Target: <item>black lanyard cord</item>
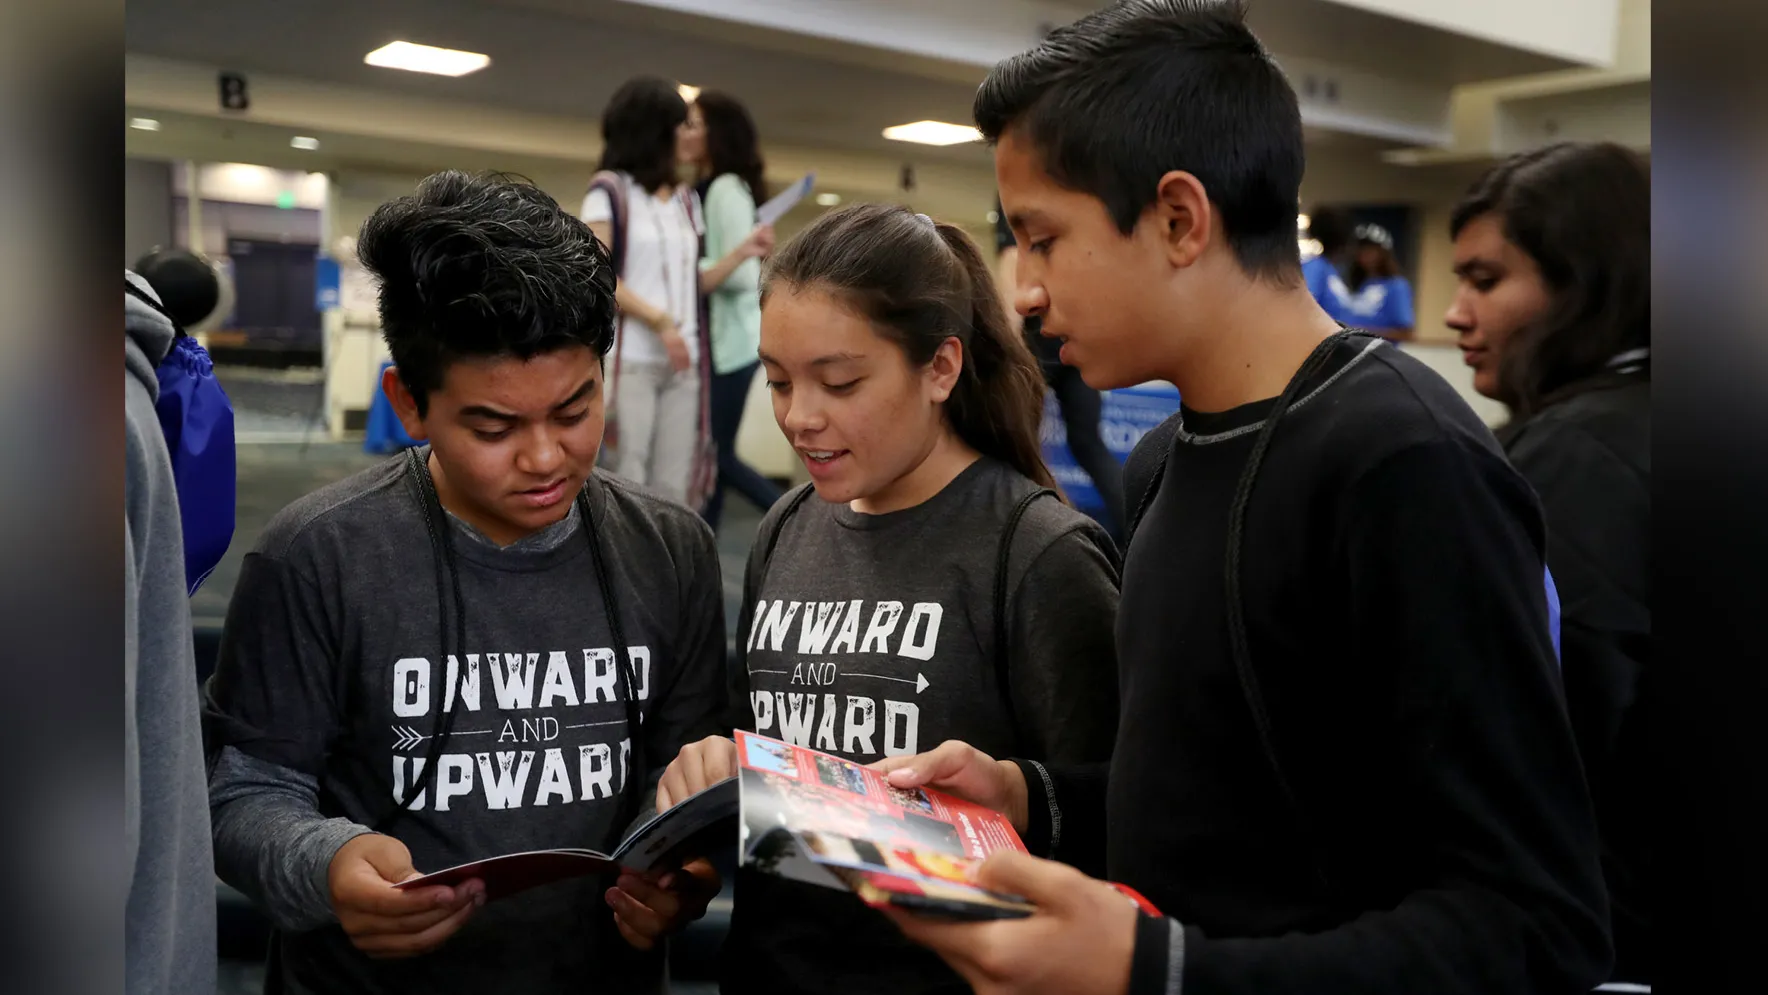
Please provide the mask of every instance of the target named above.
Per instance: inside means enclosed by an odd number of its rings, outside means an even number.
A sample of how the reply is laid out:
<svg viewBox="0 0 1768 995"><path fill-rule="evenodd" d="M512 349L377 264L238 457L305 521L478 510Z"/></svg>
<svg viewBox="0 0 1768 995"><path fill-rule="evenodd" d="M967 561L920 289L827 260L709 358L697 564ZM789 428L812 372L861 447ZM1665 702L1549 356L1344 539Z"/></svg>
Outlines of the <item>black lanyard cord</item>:
<svg viewBox="0 0 1768 995"><path fill-rule="evenodd" d="M1240 564L1246 513L1256 477L1280 420L1309 381L1318 373L1341 343L1354 333L1344 329L1319 343L1288 382L1258 433L1236 486L1228 518L1224 572L1228 633L1233 661L1263 752L1287 804L1300 822L1306 845L1315 852L1314 872L1322 888L1330 895L1331 888L1324 863L1318 851L1319 841L1305 809L1282 768L1263 695L1251 659L1242 591Z"/></svg>
<svg viewBox="0 0 1768 995"><path fill-rule="evenodd" d="M438 618L442 647L439 664L445 665L450 655L447 637L447 624L449 601L445 577L452 581L452 602L455 625L455 650L464 663L465 629L465 611L458 570L446 530L446 520L424 459L417 448L406 449L408 466L418 483L421 508L435 566ZM458 678L451 684L444 675L444 700L437 731L432 735L422 771L415 774L411 787L396 801L396 807L374 827L377 832L386 833L434 781L436 769L446 743L451 737L458 710L450 700L458 690Z"/></svg>
<svg viewBox="0 0 1768 995"><path fill-rule="evenodd" d="M577 499L584 532L589 543L598 586L609 625L625 704L627 731L630 744L630 762L626 776L627 786L637 777L638 789L624 790L616 830L620 833L644 806L640 791L648 782L646 758L642 733L642 714L637 695L637 682L627 641L587 496L581 491Z"/></svg>
<svg viewBox="0 0 1768 995"><path fill-rule="evenodd" d="M647 781L642 731L642 714L637 698L637 683L623 626L596 531L587 495L580 490L576 499L614 646L630 747L630 763L626 777L629 783L636 773L642 786ZM406 450L408 463L420 489L420 504L436 567L437 604L442 640L442 662L450 657L446 626L450 599L445 577L451 582L454 625L454 653L464 658L465 636L465 607L453 547L448 536L446 520L426 464L417 447ZM409 789L397 798L396 807L374 827L376 832L386 833L435 780L438 763L452 735L459 708L450 707L460 680L458 673L452 683L444 676L444 708L428 747L422 771L417 773ZM639 790L623 791L616 831L622 831L643 806Z"/></svg>

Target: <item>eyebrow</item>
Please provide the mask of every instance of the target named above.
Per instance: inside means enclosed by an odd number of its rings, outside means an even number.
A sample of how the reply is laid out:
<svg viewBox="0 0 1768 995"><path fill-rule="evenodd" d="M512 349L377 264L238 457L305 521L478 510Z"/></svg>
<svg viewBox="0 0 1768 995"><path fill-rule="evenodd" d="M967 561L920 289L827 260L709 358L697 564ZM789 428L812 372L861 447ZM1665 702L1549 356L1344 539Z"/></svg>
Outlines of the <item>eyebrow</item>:
<svg viewBox="0 0 1768 995"><path fill-rule="evenodd" d="M499 421L512 422L521 420L518 415L502 411L483 405L471 405L462 408L459 413L460 417L467 418L475 417ZM571 406L584 399L595 386L596 379L593 375L587 379L566 399L553 406L555 412Z"/></svg>
<svg viewBox="0 0 1768 995"><path fill-rule="evenodd" d="M1464 276L1476 270L1483 270L1491 272L1501 272L1502 268L1497 262L1480 257L1476 257L1457 264L1451 269L1455 274Z"/></svg>
<svg viewBox="0 0 1768 995"><path fill-rule="evenodd" d="M816 367L831 365L839 363L856 361L865 359L864 355L844 351L821 356L811 361L809 365ZM782 365L778 361L764 353L759 353L759 359L763 362L777 366Z"/></svg>
<svg viewBox="0 0 1768 995"><path fill-rule="evenodd" d="M1045 212L1035 209L1026 209L1010 213L1007 218L1009 227L1017 231L1022 229L1029 224L1042 222L1047 223L1049 219Z"/></svg>

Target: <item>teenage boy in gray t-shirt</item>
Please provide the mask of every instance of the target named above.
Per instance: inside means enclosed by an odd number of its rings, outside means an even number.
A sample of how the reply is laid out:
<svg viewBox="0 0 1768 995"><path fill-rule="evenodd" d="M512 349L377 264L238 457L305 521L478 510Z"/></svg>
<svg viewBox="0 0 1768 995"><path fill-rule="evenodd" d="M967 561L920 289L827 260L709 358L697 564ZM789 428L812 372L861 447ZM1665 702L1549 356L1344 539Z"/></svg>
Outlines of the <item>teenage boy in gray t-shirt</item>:
<svg viewBox="0 0 1768 995"><path fill-rule="evenodd" d="M625 992L661 990L660 934L703 911L718 878L703 861L665 879L582 879L540 887L485 906L482 882L400 892L394 885L417 874L508 852L557 847L613 848L654 796L654 782L681 745L715 730L726 704L721 585L712 533L692 512L593 469L603 429L602 361L614 329L614 278L606 252L586 228L533 186L450 171L379 209L362 230L360 257L380 279L380 317L395 364L381 384L410 434L430 443L295 502L275 518L243 565L206 703L214 843L219 874L254 899L278 927L272 982L287 991Z"/></svg>

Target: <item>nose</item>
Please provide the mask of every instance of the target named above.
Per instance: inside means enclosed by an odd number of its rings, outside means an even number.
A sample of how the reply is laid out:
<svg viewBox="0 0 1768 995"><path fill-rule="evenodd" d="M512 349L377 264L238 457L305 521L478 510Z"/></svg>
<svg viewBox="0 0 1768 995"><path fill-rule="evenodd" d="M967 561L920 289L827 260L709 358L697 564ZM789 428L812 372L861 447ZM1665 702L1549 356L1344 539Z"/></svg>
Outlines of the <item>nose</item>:
<svg viewBox="0 0 1768 995"><path fill-rule="evenodd" d="M1041 284L1029 283L1022 280L1017 283L1014 295L1013 304L1016 311L1023 317L1041 316L1048 310L1049 302L1047 291Z"/></svg>
<svg viewBox="0 0 1768 995"><path fill-rule="evenodd" d="M800 434L819 432L827 423L820 402L816 400L814 391L799 390L785 396L775 395L781 428L790 442L797 443Z"/></svg>
<svg viewBox="0 0 1768 995"><path fill-rule="evenodd" d="M546 425L540 425L523 435L523 441L516 454L516 467L522 473L538 477L552 477L563 464L565 455L562 443L562 434Z"/></svg>
<svg viewBox="0 0 1768 995"><path fill-rule="evenodd" d="M1461 333L1472 331L1475 326L1472 310L1467 299L1468 294L1465 287L1461 287L1456 290L1444 317L1445 324L1450 328Z"/></svg>

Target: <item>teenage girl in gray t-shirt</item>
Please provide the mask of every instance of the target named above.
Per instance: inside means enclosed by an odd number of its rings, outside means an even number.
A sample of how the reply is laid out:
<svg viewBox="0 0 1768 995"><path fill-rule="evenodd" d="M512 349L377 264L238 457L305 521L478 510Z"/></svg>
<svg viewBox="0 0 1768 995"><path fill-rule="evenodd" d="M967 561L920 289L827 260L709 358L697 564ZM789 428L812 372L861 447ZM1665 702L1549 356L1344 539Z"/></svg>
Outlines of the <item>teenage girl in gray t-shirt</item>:
<svg viewBox="0 0 1768 995"><path fill-rule="evenodd" d="M962 230L895 206L861 205L826 214L781 251L764 278L761 352L777 420L814 481L784 498L763 520L746 573L732 701L739 727L866 763L960 738L996 755L1059 762L1107 759L1115 736L1118 699L1113 632L1120 576L1118 554L1101 527L1060 500L1039 449L1043 381L1035 360L1011 326L984 259ZM899 993L969 990L936 956L907 942L891 922L846 894L740 871L722 991ZM659 785L659 808L735 771L734 747L717 736L685 748Z"/></svg>

